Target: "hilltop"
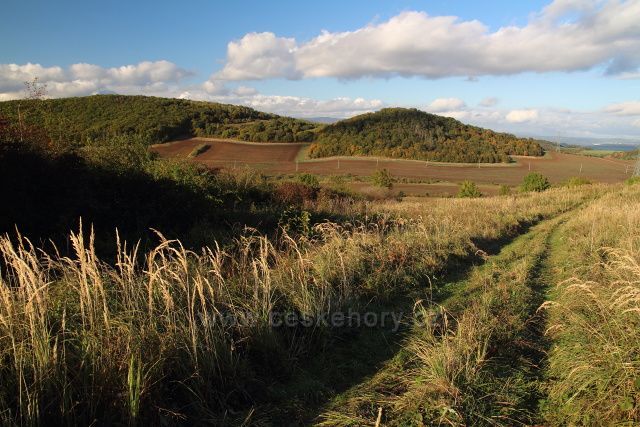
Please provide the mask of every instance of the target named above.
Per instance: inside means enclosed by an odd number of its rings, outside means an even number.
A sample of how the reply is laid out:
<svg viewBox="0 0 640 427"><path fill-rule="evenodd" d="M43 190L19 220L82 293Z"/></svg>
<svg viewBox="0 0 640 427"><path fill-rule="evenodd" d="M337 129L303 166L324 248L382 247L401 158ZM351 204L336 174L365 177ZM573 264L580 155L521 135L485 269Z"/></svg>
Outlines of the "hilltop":
<svg viewBox="0 0 640 427"><path fill-rule="evenodd" d="M103 142L117 135L137 135L152 144L193 136L208 136L258 142L313 142L308 154L315 158L341 155L354 156L377 156L450 162L508 162L510 155L543 155L543 149L537 141L464 124L452 118L439 116L414 109L390 108L358 116L331 124L323 124L261 112L248 107L207 102L139 96L107 95L95 95L84 97L43 100L27 100L0 102L0 114L15 124L19 121L42 128L53 142L65 148Z"/></svg>
<svg viewBox="0 0 640 427"><path fill-rule="evenodd" d="M17 122L19 108L24 122L42 127L53 141L65 145L84 145L92 141L104 141L116 135L135 135L143 137L151 144L192 136L213 136L261 142L275 141L288 142L312 141L314 135L312 131L319 125L305 121L257 111L249 107L216 103L142 96L106 95L92 95L94 96L41 100L20 100L0 102L0 114L13 122Z"/></svg>
<svg viewBox="0 0 640 427"><path fill-rule="evenodd" d="M524 155L539 156L543 154L543 150L539 143L532 139L519 138L507 133L500 133L474 126L466 125L455 119L427 113L416 109L394 108L386 108L377 112L364 114L326 126L317 136L315 142L309 151L310 157L322 157L342 155L377 156L451 162L509 162L509 155Z"/></svg>

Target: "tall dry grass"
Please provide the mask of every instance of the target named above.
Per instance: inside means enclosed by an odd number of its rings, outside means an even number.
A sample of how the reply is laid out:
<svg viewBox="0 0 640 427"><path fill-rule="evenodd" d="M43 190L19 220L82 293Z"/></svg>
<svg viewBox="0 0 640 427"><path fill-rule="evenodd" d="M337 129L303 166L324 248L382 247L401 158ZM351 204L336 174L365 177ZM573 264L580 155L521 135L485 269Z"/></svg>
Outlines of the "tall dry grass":
<svg viewBox="0 0 640 427"><path fill-rule="evenodd" d="M524 223L568 209L601 190L593 189L582 191L552 191L547 194L476 201L450 200L407 205L387 204L368 208L380 218L376 225L323 224L316 227L313 240L297 239L285 235L276 242L251 232L238 237L234 244L223 248L216 245L194 252L159 234L159 245L141 255L137 246L119 242L114 263L97 258L92 235L71 234L74 256L42 252L21 236L0 238L1 269L0 276L0 422L9 425L75 424L102 423L168 423L192 421L224 423L234 416L244 418L268 391L264 384L291 375L296 362L304 358L311 348L330 334L316 326L303 330L271 327L269 316L276 310L316 316L375 299L381 301L411 289L428 289L429 277L444 268L451 257L471 256L476 250L475 240L508 236ZM231 323L219 321L224 316L249 317L251 321Z"/></svg>
<svg viewBox="0 0 640 427"><path fill-rule="evenodd" d="M545 304L550 318L548 333L555 341L549 356L548 400L545 406L546 417L551 424L588 425L636 425L640 420L640 212L640 194L635 188L625 188L607 195L574 218L568 224L564 239L564 253L558 264L564 267L563 275L566 279L557 284L550 301Z"/></svg>

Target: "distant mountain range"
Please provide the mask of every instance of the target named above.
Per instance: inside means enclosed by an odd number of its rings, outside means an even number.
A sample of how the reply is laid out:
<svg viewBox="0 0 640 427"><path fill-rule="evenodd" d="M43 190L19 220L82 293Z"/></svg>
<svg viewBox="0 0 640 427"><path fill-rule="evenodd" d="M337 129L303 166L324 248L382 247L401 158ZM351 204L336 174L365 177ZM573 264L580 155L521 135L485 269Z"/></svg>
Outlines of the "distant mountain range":
<svg viewBox="0 0 640 427"><path fill-rule="evenodd" d="M341 120L341 119L333 117L299 117L299 119L304 120L305 120L317 123L328 124L332 124L337 122Z"/></svg>
<svg viewBox="0 0 640 427"><path fill-rule="evenodd" d="M547 136L529 135L532 137L566 145L574 145L583 146L596 149L628 151L637 149L640 144L640 139L618 138L606 138L584 137Z"/></svg>

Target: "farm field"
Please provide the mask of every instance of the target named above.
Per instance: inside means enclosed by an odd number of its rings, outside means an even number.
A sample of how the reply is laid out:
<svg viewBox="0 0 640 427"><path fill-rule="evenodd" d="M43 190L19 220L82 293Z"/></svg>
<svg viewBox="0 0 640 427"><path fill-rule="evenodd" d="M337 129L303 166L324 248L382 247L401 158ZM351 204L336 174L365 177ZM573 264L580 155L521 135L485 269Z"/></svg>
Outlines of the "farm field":
<svg viewBox="0 0 640 427"><path fill-rule="evenodd" d="M179 157L186 158L197 145L205 143L212 145L207 151L198 156L193 160L213 168L236 168L248 165L269 174L304 172L322 175L344 175L369 176L377 169L386 168L396 177L437 181L437 184L405 184L403 189L399 184L395 190L414 195L455 193L457 187L452 185L464 180L471 180L485 186L481 190L489 194L495 194L498 185L517 186L529 171L539 172L548 177L552 183L560 183L573 176L582 176L594 182L609 183L621 182L629 177L633 161L592 157L553 152L549 152L541 158L514 156L516 162L512 164L452 164L405 160L347 157L305 160L304 153L305 144L246 143L233 141L202 138L201 137L152 146L153 150L163 157Z"/></svg>

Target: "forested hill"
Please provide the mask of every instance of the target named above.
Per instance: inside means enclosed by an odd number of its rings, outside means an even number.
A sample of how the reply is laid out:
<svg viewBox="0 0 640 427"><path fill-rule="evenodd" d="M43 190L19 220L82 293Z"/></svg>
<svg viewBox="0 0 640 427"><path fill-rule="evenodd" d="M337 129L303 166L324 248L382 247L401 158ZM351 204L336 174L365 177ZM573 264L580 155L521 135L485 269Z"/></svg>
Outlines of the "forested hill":
<svg viewBox="0 0 640 427"><path fill-rule="evenodd" d="M139 96L107 95L45 100L25 100L0 102L0 117L15 125L20 123L41 128L54 144L64 149L107 141L118 135L137 135L149 144L164 142L184 137L207 136L258 142L314 142L309 151L312 158L339 155L367 155L452 162L509 162L509 155L543 155L543 149L536 141L463 124L455 119L430 114L414 109L390 108L358 116L329 125L322 124L260 112L248 107L207 102Z"/></svg>
<svg viewBox="0 0 640 427"><path fill-rule="evenodd" d="M19 111L24 123L42 128L54 142L67 145L83 145L90 141L104 141L116 135L131 134L139 135L150 143L157 143L188 136L205 135L263 142L274 141L288 142L301 141L311 141L314 137L314 131L320 124L260 112L248 107L215 103L141 96L106 95L44 100L25 100L0 102L0 115L17 124Z"/></svg>
<svg viewBox="0 0 640 427"><path fill-rule="evenodd" d="M315 142L309 150L310 157L321 157L343 155L371 155L388 157L453 162L509 162L509 155L524 155L539 156L543 154L543 149L536 140L519 138L507 133L499 133L489 130L464 124L455 119L431 114L416 109L389 108L373 113L364 114L326 126L316 137Z"/></svg>

